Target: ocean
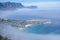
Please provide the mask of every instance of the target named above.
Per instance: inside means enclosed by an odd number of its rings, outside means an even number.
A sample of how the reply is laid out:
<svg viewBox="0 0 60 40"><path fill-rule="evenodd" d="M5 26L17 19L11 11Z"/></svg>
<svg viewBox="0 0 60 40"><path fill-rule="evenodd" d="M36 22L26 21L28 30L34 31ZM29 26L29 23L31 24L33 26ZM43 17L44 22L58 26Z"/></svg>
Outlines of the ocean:
<svg viewBox="0 0 60 40"><path fill-rule="evenodd" d="M54 24L34 24L36 25L32 25L24 30L25 32L37 34L60 34L60 25Z"/></svg>

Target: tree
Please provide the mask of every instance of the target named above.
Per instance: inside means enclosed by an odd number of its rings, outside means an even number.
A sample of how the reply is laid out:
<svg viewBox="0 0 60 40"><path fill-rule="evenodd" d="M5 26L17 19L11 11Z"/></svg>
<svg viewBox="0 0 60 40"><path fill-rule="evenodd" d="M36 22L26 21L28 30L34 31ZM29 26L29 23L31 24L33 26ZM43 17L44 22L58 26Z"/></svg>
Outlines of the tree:
<svg viewBox="0 0 60 40"><path fill-rule="evenodd" d="M4 37L0 35L0 40L8 40L8 38L6 37Z"/></svg>

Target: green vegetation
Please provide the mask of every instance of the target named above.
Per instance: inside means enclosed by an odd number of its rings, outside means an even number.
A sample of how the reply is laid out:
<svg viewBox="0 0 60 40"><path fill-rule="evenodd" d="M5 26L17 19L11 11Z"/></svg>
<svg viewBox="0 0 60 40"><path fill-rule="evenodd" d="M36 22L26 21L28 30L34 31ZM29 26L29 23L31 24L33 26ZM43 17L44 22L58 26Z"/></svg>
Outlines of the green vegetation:
<svg viewBox="0 0 60 40"><path fill-rule="evenodd" d="M0 35L0 40L8 40L8 38L6 37L4 37Z"/></svg>

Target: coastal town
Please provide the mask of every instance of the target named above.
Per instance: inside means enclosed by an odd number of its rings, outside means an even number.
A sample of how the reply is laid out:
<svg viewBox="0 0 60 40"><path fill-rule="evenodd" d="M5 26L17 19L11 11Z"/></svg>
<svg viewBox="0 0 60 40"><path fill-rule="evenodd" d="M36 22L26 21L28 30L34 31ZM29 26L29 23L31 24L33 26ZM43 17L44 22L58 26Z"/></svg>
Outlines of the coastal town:
<svg viewBox="0 0 60 40"><path fill-rule="evenodd" d="M3 23L4 24L8 24L14 27L23 27L21 28L27 27L33 24L51 24L51 21L43 20L18 20L6 19L0 19L0 24Z"/></svg>

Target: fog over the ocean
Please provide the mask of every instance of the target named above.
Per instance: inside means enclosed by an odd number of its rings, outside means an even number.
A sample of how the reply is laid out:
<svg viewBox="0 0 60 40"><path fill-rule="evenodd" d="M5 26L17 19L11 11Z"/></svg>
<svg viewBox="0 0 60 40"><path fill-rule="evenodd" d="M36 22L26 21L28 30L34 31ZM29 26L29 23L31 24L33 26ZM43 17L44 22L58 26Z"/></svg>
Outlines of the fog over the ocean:
<svg viewBox="0 0 60 40"><path fill-rule="evenodd" d="M36 6L39 8L33 9L28 8L24 8L13 10L0 10L0 17L3 18L7 18L18 19L22 19L22 18L25 19L23 18L29 19L27 17L33 18L32 17L34 18L36 15L36 17L47 18L51 18L56 19L54 18L60 19L60 5L59 7L60 3L60 2L34 2L28 3L29 2L25 3L21 3L25 6L33 6L31 5ZM19 17L20 17L20 18L19 18Z"/></svg>
<svg viewBox="0 0 60 40"><path fill-rule="evenodd" d="M50 18L57 19L55 18L60 19L60 9L54 9L42 10L38 9L40 8L34 9L24 8L22 9L10 10L6 10L0 11L0 18L6 18L10 19L8 18L16 19L20 19L24 18L22 19L26 18L26 20L28 16L28 18L31 17L29 18L33 17L34 19L35 15L38 19L39 17L44 18Z"/></svg>
<svg viewBox="0 0 60 40"><path fill-rule="evenodd" d="M0 18L13 19L18 19L23 20L21 19L25 20L26 18L26 20L31 19L54 19L54 20L57 19L55 20L59 20L58 22L56 21L56 23L55 22L55 21L53 23L55 24L59 24L58 25L59 27L60 23L60 6L60 2L46 2L48 3L44 2L39 3L41 2L39 2L35 3L37 2L33 3L24 3L26 4L22 3L26 6L31 6L32 4L37 6L39 8L33 9L28 8L24 8L13 10L0 10ZM58 34L36 34L23 32L19 30L18 29L11 26L12 25L3 24L4 23L0 24L0 35L2 35L8 37L9 39L16 40L60 40L60 35ZM59 31L60 32L59 30L56 31ZM57 27L58 26L56 26L56 27ZM55 26L55 25L54 25L54 26Z"/></svg>

